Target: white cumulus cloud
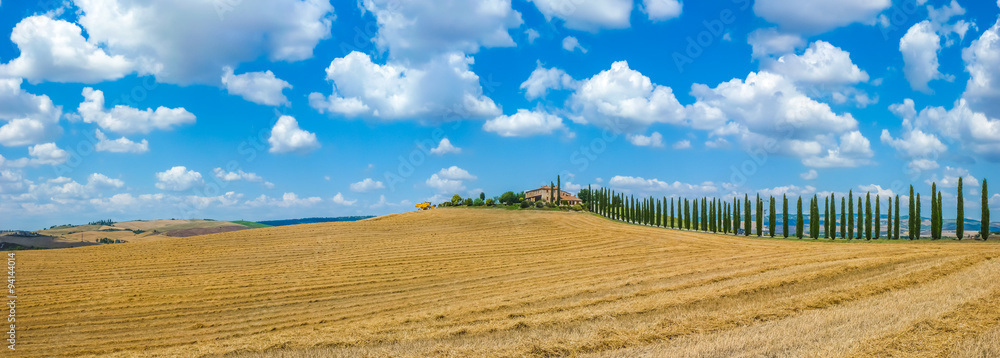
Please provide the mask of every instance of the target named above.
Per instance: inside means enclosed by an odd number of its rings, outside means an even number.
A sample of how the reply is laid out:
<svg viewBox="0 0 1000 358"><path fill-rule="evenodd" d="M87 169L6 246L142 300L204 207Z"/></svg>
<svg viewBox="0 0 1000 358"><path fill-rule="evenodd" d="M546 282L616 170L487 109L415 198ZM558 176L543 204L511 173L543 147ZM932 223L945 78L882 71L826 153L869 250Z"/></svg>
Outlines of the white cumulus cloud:
<svg viewBox="0 0 1000 358"><path fill-rule="evenodd" d="M641 8L648 16L649 20L656 21L663 21L679 17L682 11L682 5L680 1L676 0L643 0Z"/></svg>
<svg viewBox="0 0 1000 358"><path fill-rule="evenodd" d="M0 77L0 121L7 121L0 128L0 145L7 146L24 146L41 143L53 139L62 133L62 127L58 125L62 112L61 106L56 106L48 96L31 94L21 90L22 79L7 79Z"/></svg>
<svg viewBox="0 0 1000 358"><path fill-rule="evenodd" d="M636 146L663 147L664 145L662 135L658 132L654 132L647 136L639 134L631 134L626 137L629 142Z"/></svg>
<svg viewBox="0 0 1000 358"><path fill-rule="evenodd" d="M578 48L581 53L587 53L588 51L587 49L580 45L579 41L576 37L572 36L568 36L563 39L562 44L563 49L570 52L575 52Z"/></svg>
<svg viewBox="0 0 1000 358"><path fill-rule="evenodd" d="M370 178L367 178L362 181L350 184L350 190L355 192L364 193L370 192L375 190L384 189L385 187L382 181L376 181Z"/></svg>
<svg viewBox="0 0 1000 358"><path fill-rule="evenodd" d="M0 64L0 75L25 78L34 83L43 81L58 82L71 82L94 83L109 80L116 80L133 71L134 63L120 55L110 56L101 48L83 38L80 27L67 21L53 19L44 14L23 18L14 28L11 34L11 41L15 43L20 51L20 56L5 64Z"/></svg>
<svg viewBox="0 0 1000 358"><path fill-rule="evenodd" d="M112 140L107 137L103 132L98 129L95 134L98 141L95 146L95 150L116 153L146 153L149 149L148 141L142 138L141 142L135 142L123 136L117 139Z"/></svg>
<svg viewBox="0 0 1000 358"><path fill-rule="evenodd" d="M276 77L271 71L259 72L251 72L238 75L235 75L232 67L227 66L223 68L223 75L221 79L222 84L230 94L238 95L251 102L271 106L289 105L289 102L282 92L286 88L292 88L291 84Z"/></svg>
<svg viewBox="0 0 1000 358"><path fill-rule="evenodd" d="M875 24L877 16L884 10L891 6L891 0L845 0L833 2L824 0L759 0L754 2L753 10L756 14L769 22L779 25L782 29L807 34L817 34L825 32L854 23Z"/></svg>
<svg viewBox="0 0 1000 358"><path fill-rule="evenodd" d="M87 87L81 92L86 100L79 105L77 110L85 123L95 123L105 130L123 134L148 133L154 130L169 130L177 126L194 123L196 119L194 115L183 108L169 108L160 106L155 111L149 108L141 110L123 105L117 105L109 110L104 109L105 99L102 91Z"/></svg>
<svg viewBox="0 0 1000 358"><path fill-rule="evenodd" d="M155 185L158 189L174 191L183 191L203 185L204 183L201 173L193 170L189 170L184 166L175 166L170 169L163 172L159 172L155 174L157 181Z"/></svg>
<svg viewBox="0 0 1000 358"><path fill-rule="evenodd" d="M506 137L523 137L539 135L546 135L558 130L568 130L564 124L561 117L541 111L531 111L524 109L519 109L514 115L502 115L492 119L484 123L483 128L485 131L497 133L498 135Z"/></svg>
<svg viewBox="0 0 1000 358"><path fill-rule="evenodd" d="M361 116L388 120L411 119L430 117L449 118L457 115L456 119L483 118L498 115L500 110L493 100L483 95L479 77L469 69L474 59L459 53L450 53L435 57L424 64L412 66L397 63L375 64L368 55L358 52L353 52L342 58L334 59L326 70L326 79L333 82L334 92L327 96L314 92L309 95L310 105L318 111L350 117Z"/></svg>
<svg viewBox="0 0 1000 358"><path fill-rule="evenodd" d="M439 143L437 147L430 149L431 154L437 155L454 154L458 154L462 152L462 149L454 146L448 138L443 138Z"/></svg>
<svg viewBox="0 0 1000 358"><path fill-rule="evenodd" d="M307 153L317 149L321 146L317 139L315 134L304 130L300 128L295 118L290 116L285 115L280 117L272 129L268 142L270 146L269 152L274 153Z"/></svg>
<svg viewBox="0 0 1000 358"><path fill-rule="evenodd" d="M621 29L630 27L630 17L633 7L633 0L600 0L578 1L552 0L531 0L548 21L557 18L563 20L563 26L570 29L594 32L604 29Z"/></svg>
<svg viewBox="0 0 1000 358"><path fill-rule="evenodd" d="M273 61L296 61L312 58L313 49L321 40L329 37L333 19L333 8L328 1L270 0L244 0L235 5L223 4L217 1L185 0L151 2L142 0L80 0L74 2L79 11L79 23L89 36L88 41L107 45L105 49L110 56L123 56L136 64L137 72L154 74L159 82L183 84L218 84L218 69L263 58Z"/></svg>

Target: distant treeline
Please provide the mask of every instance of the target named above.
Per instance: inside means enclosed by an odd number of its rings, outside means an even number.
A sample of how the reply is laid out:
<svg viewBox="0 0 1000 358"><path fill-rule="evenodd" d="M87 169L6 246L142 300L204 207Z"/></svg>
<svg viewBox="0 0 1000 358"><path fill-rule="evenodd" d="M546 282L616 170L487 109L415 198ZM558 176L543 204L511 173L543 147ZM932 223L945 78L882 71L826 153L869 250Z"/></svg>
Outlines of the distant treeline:
<svg viewBox="0 0 1000 358"><path fill-rule="evenodd" d="M88 225L97 225L110 226L116 223L112 220L108 219L106 220L101 220L89 222Z"/></svg>
<svg viewBox="0 0 1000 358"><path fill-rule="evenodd" d="M282 220L256 221L259 223L272 226L282 226L317 223L336 222L348 222L366 219L374 217L375 216L349 216L345 217L315 218L290 219Z"/></svg>

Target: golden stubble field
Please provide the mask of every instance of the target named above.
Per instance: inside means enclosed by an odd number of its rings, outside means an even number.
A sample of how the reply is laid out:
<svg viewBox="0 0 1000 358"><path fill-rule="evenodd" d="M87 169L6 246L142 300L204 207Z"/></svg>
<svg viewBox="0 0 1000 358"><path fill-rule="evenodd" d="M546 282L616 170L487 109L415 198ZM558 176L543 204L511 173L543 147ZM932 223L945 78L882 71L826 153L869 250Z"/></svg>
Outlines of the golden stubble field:
<svg viewBox="0 0 1000 358"><path fill-rule="evenodd" d="M623 224L582 213L454 209L440 209L394 215L352 223L316 224L252 230L170 240L18 253L18 356L237 356L252 357L409 356L613 356L617 357L752 356L1000 356L1000 244L978 242L900 243L879 244L768 240L685 232Z"/></svg>

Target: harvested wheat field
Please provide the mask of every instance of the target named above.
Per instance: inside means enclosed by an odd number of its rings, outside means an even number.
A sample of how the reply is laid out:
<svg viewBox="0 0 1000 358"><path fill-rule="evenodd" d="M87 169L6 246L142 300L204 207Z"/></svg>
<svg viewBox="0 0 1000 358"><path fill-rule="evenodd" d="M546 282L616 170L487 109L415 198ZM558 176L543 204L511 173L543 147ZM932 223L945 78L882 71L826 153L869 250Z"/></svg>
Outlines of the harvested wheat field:
<svg viewBox="0 0 1000 358"><path fill-rule="evenodd" d="M441 209L382 217L358 222L298 225L148 242L17 253L19 356L234 356L255 357L402 356L670 356L991 356L1000 351L1000 244L965 242L867 244L755 239L667 230L617 223L593 215L571 212Z"/></svg>

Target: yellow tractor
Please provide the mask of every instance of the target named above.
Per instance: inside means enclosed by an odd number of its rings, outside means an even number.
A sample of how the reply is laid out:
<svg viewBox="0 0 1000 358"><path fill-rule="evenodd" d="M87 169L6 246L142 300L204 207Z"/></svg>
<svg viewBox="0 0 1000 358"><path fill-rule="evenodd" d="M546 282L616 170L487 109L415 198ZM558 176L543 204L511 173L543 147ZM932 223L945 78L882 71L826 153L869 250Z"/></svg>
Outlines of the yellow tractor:
<svg viewBox="0 0 1000 358"><path fill-rule="evenodd" d="M422 203L415 204L416 208L423 210L428 210L436 207L429 202L422 202Z"/></svg>

